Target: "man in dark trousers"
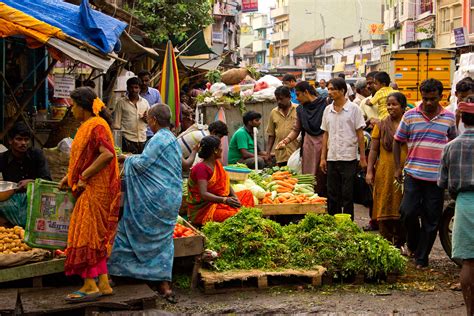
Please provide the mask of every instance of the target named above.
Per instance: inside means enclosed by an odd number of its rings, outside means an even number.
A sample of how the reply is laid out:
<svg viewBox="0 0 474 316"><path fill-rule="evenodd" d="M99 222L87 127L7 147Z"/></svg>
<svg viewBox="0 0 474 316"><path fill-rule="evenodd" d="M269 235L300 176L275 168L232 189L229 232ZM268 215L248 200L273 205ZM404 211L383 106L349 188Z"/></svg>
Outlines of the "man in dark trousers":
<svg viewBox="0 0 474 316"><path fill-rule="evenodd" d="M448 142L456 137L456 128L455 115L442 107L439 103L442 97L443 85L438 79L426 79L420 86L422 101L421 105L405 113L395 134L393 149L395 164L395 177L397 181L402 182L404 172L404 194L400 208L401 219L407 232L407 239L408 253L414 252L416 267L420 269L428 266L428 258L436 237L439 222L442 214L444 195L444 190L437 186L438 173L443 149ZM408 143L408 155L404 166L400 164L401 148L401 143ZM421 216L421 227L419 220Z"/></svg>

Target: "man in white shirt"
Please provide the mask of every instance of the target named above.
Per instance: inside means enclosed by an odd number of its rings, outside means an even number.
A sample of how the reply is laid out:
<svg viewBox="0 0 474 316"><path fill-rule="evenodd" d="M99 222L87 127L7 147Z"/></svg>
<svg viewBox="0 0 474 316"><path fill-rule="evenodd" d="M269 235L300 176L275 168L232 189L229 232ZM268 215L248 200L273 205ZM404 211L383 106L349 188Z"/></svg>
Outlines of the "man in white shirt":
<svg viewBox="0 0 474 316"><path fill-rule="evenodd" d="M345 80L341 78L335 78L329 81L328 89L330 97L334 100L333 103L326 107L323 114L321 129L324 130L320 166L323 172L327 174L328 213L332 215L340 213L350 214L354 220L354 207L353 198L354 184L358 163L357 158L358 148L360 155L360 165L364 170L367 166L365 151L365 144L363 130L365 123L362 112L358 106L346 99L347 88Z"/></svg>
<svg viewBox="0 0 474 316"><path fill-rule="evenodd" d="M129 153L136 154L142 153L146 141L147 121L146 123L147 113L150 107L147 101L139 95L140 91L140 81L136 76L127 80L127 95L122 98L117 102L114 114L114 119L113 128L122 131L122 150Z"/></svg>

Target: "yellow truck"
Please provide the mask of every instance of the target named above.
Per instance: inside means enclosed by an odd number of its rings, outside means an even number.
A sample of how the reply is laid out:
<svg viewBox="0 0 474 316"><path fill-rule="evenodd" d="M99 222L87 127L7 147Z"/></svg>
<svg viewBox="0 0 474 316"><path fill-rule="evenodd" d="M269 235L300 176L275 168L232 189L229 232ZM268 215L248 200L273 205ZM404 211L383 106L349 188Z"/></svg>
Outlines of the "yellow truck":
<svg viewBox="0 0 474 316"><path fill-rule="evenodd" d="M380 71L386 71L397 85L400 92L404 93L410 104L414 105L422 99L419 90L422 81L426 79L433 78L440 80L444 87L443 96L441 104L444 106L448 104L448 98L450 93L453 76L455 69L455 51L439 49L434 49L414 48L395 51L382 55L381 58Z"/></svg>

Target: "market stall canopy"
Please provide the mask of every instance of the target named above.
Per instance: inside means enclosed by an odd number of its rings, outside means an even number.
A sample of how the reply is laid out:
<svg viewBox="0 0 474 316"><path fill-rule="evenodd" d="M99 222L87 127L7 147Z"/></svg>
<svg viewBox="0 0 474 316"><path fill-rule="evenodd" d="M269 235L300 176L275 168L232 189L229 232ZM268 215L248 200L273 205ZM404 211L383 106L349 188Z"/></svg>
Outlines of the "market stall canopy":
<svg viewBox="0 0 474 316"><path fill-rule="evenodd" d="M184 56L183 57L179 57L179 61L180 60L182 64L191 69L198 69L206 71L213 70L217 69L217 68L221 63L223 59L218 56L212 57L208 59L193 58L189 58Z"/></svg>
<svg viewBox="0 0 474 316"><path fill-rule="evenodd" d="M179 47L180 52L180 56L193 56L207 54L215 54L215 52L207 45L203 30L201 30L195 33L188 33L185 41L179 41L173 38L172 40L174 47Z"/></svg>
<svg viewBox="0 0 474 316"><path fill-rule="evenodd" d="M59 0L3 0L1 3L13 9L23 12L27 16L22 20L16 20L20 27L29 28L35 25L39 22L42 22L59 29L65 34L78 40L86 42L105 54L112 52L117 46L119 39L127 24L114 18L95 10L91 9L87 0L83 0L80 6L75 5Z"/></svg>
<svg viewBox="0 0 474 316"><path fill-rule="evenodd" d="M130 36L127 32L123 32L120 38L122 45L122 52L129 54L136 54L134 55L142 54L146 54L155 59L158 59L159 55L154 49L143 46Z"/></svg>

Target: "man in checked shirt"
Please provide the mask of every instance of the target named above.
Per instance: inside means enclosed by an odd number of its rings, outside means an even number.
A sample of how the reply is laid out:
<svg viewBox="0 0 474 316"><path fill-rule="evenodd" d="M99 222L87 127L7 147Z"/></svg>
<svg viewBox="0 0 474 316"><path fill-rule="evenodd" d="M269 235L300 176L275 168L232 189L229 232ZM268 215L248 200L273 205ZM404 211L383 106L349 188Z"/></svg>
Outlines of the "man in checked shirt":
<svg viewBox="0 0 474 316"><path fill-rule="evenodd" d="M464 260L463 261L460 277L461 286L468 315L474 315L474 200L474 95L470 95L466 101L458 104L458 109L461 114L461 119L465 127L465 131L459 136L445 146L442 157L439 172L438 186L442 188L447 188L452 197L456 200L454 223L452 239L452 257Z"/></svg>

